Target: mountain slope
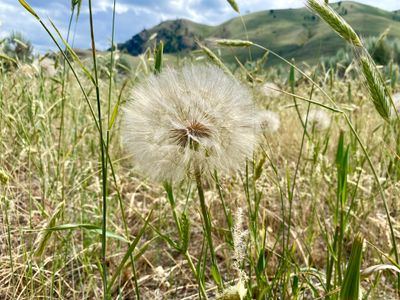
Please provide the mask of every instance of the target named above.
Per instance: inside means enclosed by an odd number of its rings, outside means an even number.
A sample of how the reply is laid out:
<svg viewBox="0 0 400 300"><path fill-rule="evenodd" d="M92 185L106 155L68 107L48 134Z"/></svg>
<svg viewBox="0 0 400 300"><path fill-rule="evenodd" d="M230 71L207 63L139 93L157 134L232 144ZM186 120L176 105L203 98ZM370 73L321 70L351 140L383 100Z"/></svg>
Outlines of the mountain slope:
<svg viewBox="0 0 400 300"><path fill-rule="evenodd" d="M287 58L294 58L298 61L312 61L321 56L329 56L334 54L346 44L320 19L305 8L298 9L268 10L249 14L243 17L247 30L249 40L262 45L274 51ZM119 48L135 55L142 53L156 42L163 40L166 53L175 53L183 51L190 51L196 49L195 41L199 40L205 43L209 40L215 38L240 39L246 39L246 35L241 18L237 17L217 26L210 26L199 24L186 20L165 21L148 30L144 30L125 43L119 44ZM388 38L400 38L400 12L390 12L355 2L349 1L343 1L331 5L347 20L362 37L377 36L390 27ZM245 49L221 49L222 56L233 59L233 54L239 56L242 60L248 58L249 52ZM252 58L262 56L262 50L252 49Z"/></svg>

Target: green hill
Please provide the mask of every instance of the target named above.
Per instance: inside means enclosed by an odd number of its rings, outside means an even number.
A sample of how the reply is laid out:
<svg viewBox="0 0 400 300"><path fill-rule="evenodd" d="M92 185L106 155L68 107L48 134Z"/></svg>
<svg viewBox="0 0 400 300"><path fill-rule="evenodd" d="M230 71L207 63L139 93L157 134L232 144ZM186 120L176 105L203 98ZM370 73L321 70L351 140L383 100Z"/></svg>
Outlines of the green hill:
<svg viewBox="0 0 400 300"><path fill-rule="evenodd" d="M303 61L312 62L321 56L332 56L346 44L318 17L314 15L306 8L295 9L271 10L252 13L244 16L243 19L246 25L248 38L253 41L279 53L286 58L293 58L297 61ZM153 28L140 32L124 43L119 44L119 48L133 55L138 55L162 39L165 44L165 53L189 52L196 49L196 39L205 43L213 38L246 39L246 35L241 18L237 17L217 26L210 26L196 23L183 19L163 22ZM349 1L344 1L332 4L333 8L350 23L353 27L362 37L377 36L390 27L388 38L400 38L400 11L391 12L355 2ZM250 53L245 49L221 49L222 56L231 59L236 55L245 60ZM252 50L253 58L261 56L262 52L256 49Z"/></svg>

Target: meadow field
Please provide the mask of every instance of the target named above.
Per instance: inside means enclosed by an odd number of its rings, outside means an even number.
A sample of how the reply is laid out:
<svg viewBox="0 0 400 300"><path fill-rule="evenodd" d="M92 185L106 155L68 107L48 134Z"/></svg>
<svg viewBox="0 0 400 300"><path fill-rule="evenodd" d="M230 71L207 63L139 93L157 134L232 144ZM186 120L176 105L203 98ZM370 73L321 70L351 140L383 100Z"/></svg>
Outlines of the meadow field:
<svg viewBox="0 0 400 300"><path fill-rule="evenodd" d="M244 61L231 59L228 63L206 44L186 57L163 54L163 43L158 43L138 57L132 58L115 49L109 52L97 52L95 46L87 53L77 55L53 25L47 23L23 0L18 1L47 31L61 50L35 59L10 54L0 43L0 299L385 299L398 299L400 292L400 263L399 256L400 136L399 123L400 103L399 66L393 59L383 66L376 62L361 38L336 12L318 0L307 0L308 7L348 44L348 64L342 60L320 61L310 64L283 57L251 40L223 39L212 41L219 48L240 48L242 52L263 51L262 58ZM14 37L14 51L23 51L29 44ZM282 63L266 67L270 57ZM374 41L378 44L387 38L383 34ZM226 3L238 11L234 0Z"/></svg>

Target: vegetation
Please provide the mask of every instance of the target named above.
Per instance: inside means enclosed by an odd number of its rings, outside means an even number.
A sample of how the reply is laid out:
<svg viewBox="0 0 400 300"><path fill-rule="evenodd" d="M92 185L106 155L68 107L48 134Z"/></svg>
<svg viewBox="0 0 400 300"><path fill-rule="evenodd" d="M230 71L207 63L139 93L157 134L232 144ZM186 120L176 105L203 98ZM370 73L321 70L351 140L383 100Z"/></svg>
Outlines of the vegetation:
<svg viewBox="0 0 400 300"><path fill-rule="evenodd" d="M119 48L133 55L142 54L148 47L152 47L162 40L165 44L166 53L176 53L183 50L187 52L197 48L195 41L199 40L213 49L212 40L216 38L233 39L248 39L267 48L272 49L284 57L289 59L294 58L297 62L305 61L311 64L318 63L318 57L323 55L329 57L335 55L338 50L345 47L345 43L317 16L305 8L295 9L271 10L252 13L242 16L246 26L246 30L243 29L242 17L238 17L216 26L208 26L185 20L166 21L152 28L143 30L124 43L118 44ZM356 29L358 34L364 38L371 37L378 37L390 27L388 39L400 38L399 20L400 14L396 12L389 12L373 7L350 1L345 1L332 4L333 9ZM234 55L236 55L243 61L254 58L261 58L264 52L260 50L253 50L250 58L246 49L221 49L224 60L228 62L235 62ZM271 66L282 62L277 58L271 57L269 61Z"/></svg>
<svg viewBox="0 0 400 300"><path fill-rule="evenodd" d="M209 44L200 43L201 50L181 58L163 54L164 45L153 40L155 47L134 60L115 49L108 53L96 52L94 39L90 53L76 53L65 39L58 52L40 59L50 58L56 71L52 72L3 51L0 56L0 237L0 299L356 299L397 299L400 289L398 243L400 176L399 87L398 45L382 36L365 41L358 38L358 27L343 22L355 7L366 14L371 8L352 3L335 4L340 14L332 12L325 4L307 1L319 16L310 21L320 23L310 35L342 36L350 48L339 53L343 61L353 61L352 73L341 72L340 61L295 64L274 49L266 48L255 40L219 39L213 45L227 54L219 56ZM163 137L171 133L171 123L174 143L186 150L173 154L182 164L171 165ZM55 41L59 40L57 27L47 27L26 1L19 0ZM234 66L226 56L233 49L252 56L259 51L263 53L258 60L238 59ZM279 60L285 67L264 67L267 57ZM160 147L146 151L147 143L161 138ZM172 112L190 123L185 127L167 114ZM80 1L72 1L71 17L77 16ZM283 11L268 11L271 19L283 18ZM247 135L258 134L253 152ZM183 118L188 111L206 124ZM251 19L243 17L250 36L253 29ZM208 96L227 98L227 102L205 100ZM235 1L226 4L240 12ZM180 180L165 180L161 173ZM238 130L229 135L231 123ZM248 117L249 109L254 110L254 118ZM217 135L209 126L217 124ZM154 96L157 101L142 105ZM258 128L253 133L249 122ZM212 164L197 164L210 159ZM12 61L15 68L6 67Z"/></svg>

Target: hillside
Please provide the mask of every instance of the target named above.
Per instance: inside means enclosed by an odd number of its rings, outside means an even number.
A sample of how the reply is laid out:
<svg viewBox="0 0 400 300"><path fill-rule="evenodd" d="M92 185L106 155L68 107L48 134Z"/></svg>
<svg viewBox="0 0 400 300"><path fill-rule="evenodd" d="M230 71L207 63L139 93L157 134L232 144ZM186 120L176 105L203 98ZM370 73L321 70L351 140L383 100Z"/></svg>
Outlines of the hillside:
<svg viewBox="0 0 400 300"><path fill-rule="evenodd" d="M271 10L252 13L243 17L246 26L249 39L279 53L286 58L293 58L299 61L311 61L320 56L329 56L334 54L346 44L322 21L305 8L295 9ZM210 26L196 23L182 19L163 22L153 28L140 32L124 43L119 44L119 48L133 55L137 55L144 52L147 48L153 46L156 41L164 40L166 53L174 53L191 51L196 49L195 40L205 41L215 38L240 39L246 39L246 34L241 19L237 17L217 26ZM390 26L389 38L400 38L400 11L391 12L355 2L348 1L331 4L355 29L362 37L377 36ZM228 55L231 59L233 52L242 59L246 59L249 53L246 49L221 49L222 56ZM262 54L255 48L252 52L253 58Z"/></svg>

